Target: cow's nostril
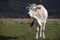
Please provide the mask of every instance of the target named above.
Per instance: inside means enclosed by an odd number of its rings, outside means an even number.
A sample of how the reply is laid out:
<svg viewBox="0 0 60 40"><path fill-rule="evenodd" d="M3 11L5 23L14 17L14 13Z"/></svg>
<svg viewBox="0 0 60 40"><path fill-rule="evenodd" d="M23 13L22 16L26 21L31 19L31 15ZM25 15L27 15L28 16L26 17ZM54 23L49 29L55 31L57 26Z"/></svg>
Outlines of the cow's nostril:
<svg viewBox="0 0 60 40"><path fill-rule="evenodd" d="M30 18L30 14L28 14L28 18Z"/></svg>

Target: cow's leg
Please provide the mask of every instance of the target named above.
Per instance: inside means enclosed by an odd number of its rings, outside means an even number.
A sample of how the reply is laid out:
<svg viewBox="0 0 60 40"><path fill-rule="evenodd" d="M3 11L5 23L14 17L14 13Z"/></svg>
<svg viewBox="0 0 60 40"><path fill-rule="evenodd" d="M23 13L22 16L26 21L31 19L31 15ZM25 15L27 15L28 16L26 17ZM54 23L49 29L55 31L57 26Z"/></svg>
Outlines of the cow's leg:
<svg viewBox="0 0 60 40"><path fill-rule="evenodd" d="M29 31L31 31L31 29L33 26L35 21L33 20L31 24L30 23Z"/></svg>
<svg viewBox="0 0 60 40"><path fill-rule="evenodd" d="M36 39L38 39L39 35L39 26L37 26L36 35Z"/></svg>
<svg viewBox="0 0 60 40"><path fill-rule="evenodd" d="M42 25L40 25L40 37L42 37Z"/></svg>
<svg viewBox="0 0 60 40"><path fill-rule="evenodd" d="M38 20L39 28L39 36L42 37L42 24L41 20Z"/></svg>
<svg viewBox="0 0 60 40"><path fill-rule="evenodd" d="M35 16L36 19L40 27L40 37L42 37L42 24L41 20L37 17Z"/></svg>
<svg viewBox="0 0 60 40"><path fill-rule="evenodd" d="M46 22L44 22L43 24L42 22L43 29L42 33L43 31L43 38L45 38L45 32L44 34L45 29L45 26Z"/></svg>

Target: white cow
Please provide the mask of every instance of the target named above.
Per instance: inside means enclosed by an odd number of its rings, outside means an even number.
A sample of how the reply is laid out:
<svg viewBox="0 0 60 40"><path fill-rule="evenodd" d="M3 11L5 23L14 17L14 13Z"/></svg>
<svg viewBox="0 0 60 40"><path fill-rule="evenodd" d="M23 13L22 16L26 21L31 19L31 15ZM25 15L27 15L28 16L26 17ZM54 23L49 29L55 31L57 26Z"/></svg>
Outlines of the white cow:
<svg viewBox="0 0 60 40"><path fill-rule="evenodd" d="M35 4L29 4L31 5L26 7L29 8L29 12L28 13L31 18L34 18L32 19L37 21L38 26L37 27L36 38L37 40L39 36L43 38L45 38L45 33L44 33L46 21L48 17L48 13L44 6L40 4L39 5ZM35 21L33 21L31 25L32 26L34 22Z"/></svg>

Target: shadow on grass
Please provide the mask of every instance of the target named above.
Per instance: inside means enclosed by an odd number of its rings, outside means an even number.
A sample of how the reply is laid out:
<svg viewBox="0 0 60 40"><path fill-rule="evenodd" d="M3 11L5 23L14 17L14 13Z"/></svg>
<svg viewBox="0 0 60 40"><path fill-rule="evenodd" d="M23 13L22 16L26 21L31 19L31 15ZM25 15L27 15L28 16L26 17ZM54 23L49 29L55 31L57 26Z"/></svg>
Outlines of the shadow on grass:
<svg viewBox="0 0 60 40"><path fill-rule="evenodd" d="M0 36L0 40L17 40L18 38L18 37L6 36Z"/></svg>
<svg viewBox="0 0 60 40"><path fill-rule="evenodd" d="M32 36L20 36L20 38L18 39L23 40L36 40L36 38ZM42 39L44 38L40 38L37 40L60 40L59 36L58 38L48 38Z"/></svg>
<svg viewBox="0 0 60 40"><path fill-rule="evenodd" d="M32 36L20 36L20 38L18 39L23 40L34 40L34 37Z"/></svg>
<svg viewBox="0 0 60 40"><path fill-rule="evenodd" d="M28 36L21 36L17 37L7 36L1 36L0 34L0 40L33 40L32 37Z"/></svg>
<svg viewBox="0 0 60 40"><path fill-rule="evenodd" d="M0 40L37 40L32 36L21 36L17 37L7 36L0 36ZM45 38L47 39L39 38L39 40L60 40L60 38L54 38L53 39Z"/></svg>

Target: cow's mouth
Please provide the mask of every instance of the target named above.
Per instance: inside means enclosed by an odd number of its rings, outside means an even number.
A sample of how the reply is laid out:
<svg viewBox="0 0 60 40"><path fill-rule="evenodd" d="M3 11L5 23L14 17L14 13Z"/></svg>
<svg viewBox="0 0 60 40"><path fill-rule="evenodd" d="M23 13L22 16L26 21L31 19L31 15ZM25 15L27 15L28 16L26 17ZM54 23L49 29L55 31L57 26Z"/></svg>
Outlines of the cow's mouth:
<svg viewBox="0 0 60 40"><path fill-rule="evenodd" d="M31 18L30 15L31 14L28 14L28 18Z"/></svg>

